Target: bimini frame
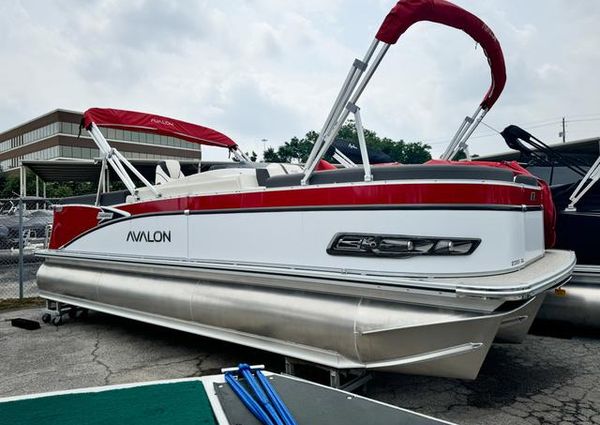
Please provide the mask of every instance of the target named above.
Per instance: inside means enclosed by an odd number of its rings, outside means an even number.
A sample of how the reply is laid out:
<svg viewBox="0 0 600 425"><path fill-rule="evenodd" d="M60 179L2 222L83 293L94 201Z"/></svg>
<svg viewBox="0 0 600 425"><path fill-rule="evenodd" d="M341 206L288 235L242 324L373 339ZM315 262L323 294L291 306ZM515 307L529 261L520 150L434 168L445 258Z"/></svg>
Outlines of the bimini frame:
<svg viewBox="0 0 600 425"><path fill-rule="evenodd" d="M98 126L163 135L179 138L194 143L227 148L237 161L243 162L250 161L234 141L225 135L213 129L161 116L138 112L113 109L91 108L84 113L82 125L88 132L99 149L102 163L96 200L96 204L99 203L101 191L106 189L105 177L108 170L107 164L111 167L125 185L127 189L133 196L137 196L136 186L129 173L130 172L142 182L157 197L161 196L159 192L116 148L111 147Z"/></svg>
<svg viewBox="0 0 600 425"><path fill-rule="evenodd" d="M586 172L585 165L578 161L565 157L561 154L525 130L515 125L510 125L500 133L505 140L509 148L525 153L539 159L546 160L539 154L544 154L549 157L549 162L551 166L553 161L563 164L573 172L581 177L581 179L569 198L569 203L565 210L568 211L576 211L576 205L581 199L600 179L600 155Z"/></svg>
<svg viewBox="0 0 600 425"><path fill-rule="evenodd" d="M600 155L590 168L587 173L583 176L581 180L569 198L569 204L566 209L568 211L576 211L576 205L583 196L597 183L600 178Z"/></svg>
<svg viewBox="0 0 600 425"><path fill-rule="evenodd" d="M453 159L459 151L466 150L466 142L498 98L504 87L506 79L504 58L499 43L487 25L474 15L444 0L400 0L388 14L362 60L355 59L306 162L302 185L307 185L320 160L332 144L342 126L351 113L354 116L364 170L364 181L372 181L372 176L360 111L357 102L388 50L410 26L419 21L431 21L447 25L464 31L482 46L491 68L492 84L481 103L472 116L467 116L457 131L441 159ZM373 63L368 64L374 56Z"/></svg>

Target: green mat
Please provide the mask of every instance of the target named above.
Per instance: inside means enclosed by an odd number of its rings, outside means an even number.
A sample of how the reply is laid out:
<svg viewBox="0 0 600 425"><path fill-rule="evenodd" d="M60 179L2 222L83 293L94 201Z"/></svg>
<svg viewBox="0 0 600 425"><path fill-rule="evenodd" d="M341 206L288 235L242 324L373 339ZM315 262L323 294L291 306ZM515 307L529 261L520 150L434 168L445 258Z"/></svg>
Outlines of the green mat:
<svg viewBox="0 0 600 425"><path fill-rule="evenodd" d="M5 402L0 402L0 423L14 425L45 425L49 424L76 425L191 425L217 424L204 388L201 382L196 381L181 382L147 385L132 388L114 389L100 392L54 395L37 398Z"/></svg>

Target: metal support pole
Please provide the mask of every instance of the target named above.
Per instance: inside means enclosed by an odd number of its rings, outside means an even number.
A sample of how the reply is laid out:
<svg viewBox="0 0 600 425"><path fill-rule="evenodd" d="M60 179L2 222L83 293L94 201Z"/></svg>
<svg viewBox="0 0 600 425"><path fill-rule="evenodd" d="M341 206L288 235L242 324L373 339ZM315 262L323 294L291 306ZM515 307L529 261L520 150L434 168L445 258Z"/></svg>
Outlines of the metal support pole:
<svg viewBox="0 0 600 425"><path fill-rule="evenodd" d="M337 389L341 388L341 383L340 374L338 370L336 369L330 369L329 373L330 381L330 387Z"/></svg>
<svg viewBox="0 0 600 425"><path fill-rule="evenodd" d="M43 198L46 198L46 183L44 180L42 183L42 188Z"/></svg>
<svg viewBox="0 0 600 425"><path fill-rule="evenodd" d="M348 107L352 109L355 117L355 122L359 143L363 165L364 171L364 181L369 182L373 180L366 142L364 134L364 130L360 113L360 108L353 104L349 104Z"/></svg>
<svg viewBox="0 0 600 425"><path fill-rule="evenodd" d="M293 360L287 357L285 357L285 373L288 375L294 376L295 374L295 366Z"/></svg>
<svg viewBox="0 0 600 425"><path fill-rule="evenodd" d="M27 196L27 192L26 171L25 167L22 164L19 168L20 174L20 182L19 197L23 197Z"/></svg>
<svg viewBox="0 0 600 425"><path fill-rule="evenodd" d="M159 193L156 189L137 169L117 150L113 150L113 154L121 161L117 163L119 166L123 166L120 164L125 164L134 175L145 185L152 191L155 196L160 197ZM132 192L132 196L136 194Z"/></svg>
<svg viewBox="0 0 600 425"><path fill-rule="evenodd" d="M378 39L374 39L368 49L362 61L355 59L341 88L336 98L328 116L322 128L306 163L308 165L312 163L320 149L321 144L328 133L333 122L339 114L355 87L365 67L369 62L379 43Z"/></svg>
<svg viewBox="0 0 600 425"><path fill-rule="evenodd" d="M106 160L104 157L102 160L100 173L97 190L96 197L95 206L99 206L100 204L100 198L102 192L103 194L103 188L105 180L105 175L104 177Z"/></svg>
<svg viewBox="0 0 600 425"><path fill-rule="evenodd" d="M19 206L18 210L19 216L19 246L18 269L19 291L19 299L23 299L23 295L24 273L24 251L23 253L24 248L23 231L24 233L23 218L23 201L22 197L19 197Z"/></svg>
<svg viewBox="0 0 600 425"><path fill-rule="evenodd" d="M36 189L36 197L39 197L39 177L36 175L35 185Z"/></svg>
<svg viewBox="0 0 600 425"><path fill-rule="evenodd" d="M315 155L312 163L307 162L305 166L304 176L301 182L302 185L307 185L310 178L318 163L318 161L325 153L337 135L350 113L349 108L344 108L336 120L332 120L331 129L326 135L317 154ZM353 88L352 95L350 98L349 103L356 104L363 91L377 69L390 46L389 44L384 44L377 54L371 66L366 71L360 83L356 80L357 87ZM313 150L314 152L317 148L316 144Z"/></svg>
<svg viewBox="0 0 600 425"><path fill-rule="evenodd" d="M469 117L467 116L459 128L445 152L441 155L440 159L451 160L461 151L465 149L467 141L484 118L488 111L481 106L479 106L473 116Z"/></svg>
<svg viewBox="0 0 600 425"><path fill-rule="evenodd" d="M590 168L585 176L581 180L575 189L570 196L569 200L570 202L566 210L569 211L576 211L575 205L591 188L600 178L600 157L598 157L594 163Z"/></svg>

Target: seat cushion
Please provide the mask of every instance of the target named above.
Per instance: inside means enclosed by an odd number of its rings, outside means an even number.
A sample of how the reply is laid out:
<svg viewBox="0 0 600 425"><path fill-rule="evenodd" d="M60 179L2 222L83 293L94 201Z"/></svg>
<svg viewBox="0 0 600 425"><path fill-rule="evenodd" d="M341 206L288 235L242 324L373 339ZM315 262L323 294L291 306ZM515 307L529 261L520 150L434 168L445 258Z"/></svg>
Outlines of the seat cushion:
<svg viewBox="0 0 600 425"><path fill-rule="evenodd" d="M393 180L492 180L507 182L514 182L514 176L512 171L505 169L483 166L439 165L401 165L393 166L372 167L372 172L374 181ZM364 169L360 167L352 168L318 171L313 174L310 180L310 185L321 184L359 182L364 180ZM302 172L293 174L274 176L268 179L265 183L267 187L282 187L299 185L304 175ZM534 178L531 182L536 185Z"/></svg>

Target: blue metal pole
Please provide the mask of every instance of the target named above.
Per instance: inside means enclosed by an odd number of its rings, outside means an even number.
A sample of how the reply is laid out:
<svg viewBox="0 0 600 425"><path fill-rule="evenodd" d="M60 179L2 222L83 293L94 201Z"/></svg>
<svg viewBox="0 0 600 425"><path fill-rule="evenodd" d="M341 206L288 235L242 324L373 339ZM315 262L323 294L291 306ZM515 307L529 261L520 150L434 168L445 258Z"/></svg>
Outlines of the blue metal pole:
<svg viewBox="0 0 600 425"><path fill-rule="evenodd" d="M258 380L262 385L273 404L279 415L283 420L286 425L297 425L297 424L291 413L268 380L260 370L257 370L256 373Z"/></svg>
<svg viewBox="0 0 600 425"><path fill-rule="evenodd" d="M240 400L251 412L259 421L265 425L275 425L267 413L262 408L243 387L233 376L232 372L227 372L225 375L225 379Z"/></svg>

